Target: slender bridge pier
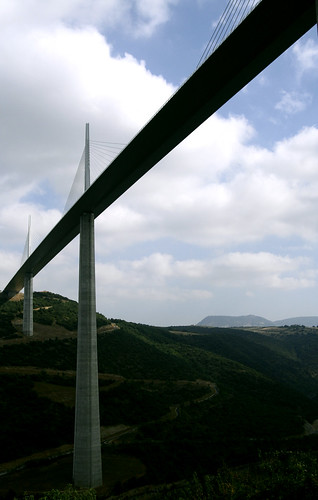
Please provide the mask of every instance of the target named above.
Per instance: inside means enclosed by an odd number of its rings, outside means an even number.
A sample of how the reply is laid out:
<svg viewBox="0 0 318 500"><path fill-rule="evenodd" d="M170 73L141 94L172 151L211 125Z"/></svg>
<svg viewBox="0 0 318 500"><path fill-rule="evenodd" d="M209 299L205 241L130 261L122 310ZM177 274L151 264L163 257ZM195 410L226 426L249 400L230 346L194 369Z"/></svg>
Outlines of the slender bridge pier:
<svg viewBox="0 0 318 500"><path fill-rule="evenodd" d="M26 272L24 279L24 292L23 315L23 334L27 336L33 336L33 276L32 272ZM28 259L30 255L30 248L31 234L30 236L31 228L31 217L29 217L27 238L26 242L25 255Z"/></svg>
<svg viewBox="0 0 318 500"><path fill-rule="evenodd" d="M6 286L0 296L0 303L16 295L25 285L25 278L35 276L71 241L80 233L79 322L76 411L74 465L74 481L77 486L95 487L101 485L100 437L99 428L98 391L96 380L97 363L94 252L94 220L138 180L216 111L312 27L317 23L316 9L318 0L262 0L255 8L191 76L117 157L92 185L87 184L83 194L27 259ZM84 468L90 471L84 474Z"/></svg>
<svg viewBox="0 0 318 500"><path fill-rule="evenodd" d="M100 425L98 373L97 346L95 269L94 220L94 213L88 212L82 214L80 218L80 244L79 267L79 299L77 345L76 395L75 414L74 447L73 472L73 481L76 486L95 487L102 485L102 471ZM90 187L89 125L86 123L85 152L85 191Z"/></svg>

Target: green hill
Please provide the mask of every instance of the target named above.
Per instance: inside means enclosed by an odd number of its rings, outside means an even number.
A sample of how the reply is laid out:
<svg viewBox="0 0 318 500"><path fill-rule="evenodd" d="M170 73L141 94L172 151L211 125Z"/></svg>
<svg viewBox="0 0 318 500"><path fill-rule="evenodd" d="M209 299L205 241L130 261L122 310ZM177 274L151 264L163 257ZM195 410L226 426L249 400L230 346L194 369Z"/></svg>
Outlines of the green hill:
<svg viewBox="0 0 318 500"><path fill-rule="evenodd" d="M33 297L33 321L39 325L56 326L69 331L76 331L77 327L77 302L69 299L60 295L45 291L43 292L34 292ZM0 306L0 339L9 339L18 338L22 331L23 305L23 295L19 294L16 299L11 300L5 303ZM100 327L111 323L102 315L97 312L97 326ZM35 327L35 331L39 334L39 327Z"/></svg>
<svg viewBox="0 0 318 500"><path fill-rule="evenodd" d="M301 326L296 326L275 328L260 328L255 331L248 329L244 330L236 328L212 328L193 326L171 328L177 332L181 330L189 335L179 335L179 341L183 344L203 349L239 362L264 374L282 383L287 384L312 399L318 399L318 329Z"/></svg>

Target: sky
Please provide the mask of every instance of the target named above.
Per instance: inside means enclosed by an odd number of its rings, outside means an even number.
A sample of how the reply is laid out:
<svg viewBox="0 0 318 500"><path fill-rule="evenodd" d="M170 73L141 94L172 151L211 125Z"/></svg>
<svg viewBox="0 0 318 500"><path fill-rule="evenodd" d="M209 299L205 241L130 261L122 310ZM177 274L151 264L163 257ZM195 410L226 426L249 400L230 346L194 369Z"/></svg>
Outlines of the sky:
<svg viewBox="0 0 318 500"><path fill-rule="evenodd" d="M318 56L317 29L313 28L144 176L95 221L97 310L108 317L161 326L196 324L208 315L236 315L255 314L274 320L291 317L318 315L318 139L317 110ZM127 144L195 69L228 0L47 0L2 0L0 10L0 289L4 288L20 266L27 234L28 218L31 214L31 251L60 219L84 148L85 123L89 123L92 147L92 181L111 160L93 161L93 151L102 143ZM78 237L44 269L34 279L34 291L47 290L78 300Z"/></svg>

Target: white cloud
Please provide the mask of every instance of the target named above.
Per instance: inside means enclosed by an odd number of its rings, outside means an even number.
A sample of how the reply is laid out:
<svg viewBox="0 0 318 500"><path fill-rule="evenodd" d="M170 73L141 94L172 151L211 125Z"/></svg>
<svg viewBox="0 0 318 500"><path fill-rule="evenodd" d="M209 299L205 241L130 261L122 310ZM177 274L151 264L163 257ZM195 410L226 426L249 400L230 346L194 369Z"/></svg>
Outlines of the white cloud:
<svg viewBox="0 0 318 500"><path fill-rule="evenodd" d="M67 0L47 0L43 2L36 0L24 0L21 4L20 0L4 0L1 5L0 22L3 27L11 29L12 23L21 27L48 26L61 23L71 26L86 26L93 25L98 26L100 30L111 28L121 29L136 37L151 37L158 27L170 19L172 9L180 0Z"/></svg>
<svg viewBox="0 0 318 500"><path fill-rule="evenodd" d="M316 171L316 160L318 153L318 130L312 127L301 130L296 136L278 142L273 149L258 148L247 143L249 126L239 118L227 120L221 119L216 115L159 165L142 179L104 214L98 223L98 250L101 255L108 255L114 247L124 248L142 241L152 241L168 238L193 245L213 248L242 244L246 242L261 241L272 235L281 238L297 237L307 241L317 241L318 233L316 219L318 185ZM226 147L221 141L221 137L227 137ZM241 131L246 126L246 137Z"/></svg>
<svg viewBox="0 0 318 500"><path fill-rule="evenodd" d="M247 253L234 252L224 255L214 261L212 266L213 272L212 276L219 286L244 286L248 288L252 286L267 288L284 288L289 290L295 288L312 287L315 283L317 273L311 270L308 277L303 276L303 269L312 264L311 262L303 258L292 258L288 256L275 255L269 252ZM292 277L289 276L290 273L294 273Z"/></svg>
<svg viewBox="0 0 318 500"><path fill-rule="evenodd" d="M316 172L316 164L315 157L318 152L318 129L315 127L303 127L297 134L276 143L272 156L272 160L269 165L273 172L278 169L279 175L286 180L290 180L291 183L298 181L300 185L307 186L309 182L314 184L317 177Z"/></svg>
<svg viewBox="0 0 318 500"><path fill-rule="evenodd" d="M101 310L110 317L120 317L126 319L167 325L173 323L178 314L180 324L184 318L186 322L193 318L195 309L203 310L214 305L220 297L224 297L229 305L234 296L243 294L253 300L261 293L294 293L298 290L311 290L316 283L317 273L310 260L302 258L292 258L287 255L277 255L267 252L230 252L208 259L187 259L181 260L169 254L157 252L138 259L128 260L119 260L115 262L97 261L96 267L98 310ZM58 293L63 293L76 299L78 274L76 258L72 257L76 248L72 243L73 248L69 248L57 257L36 279L37 289L49 289ZM62 275L59 271L61 267L66 270ZM198 317L197 321L203 318Z"/></svg>
<svg viewBox="0 0 318 500"><path fill-rule="evenodd" d="M2 237L2 248L4 253L12 252L14 256L14 260L18 259L18 264L13 272L10 266L4 267L1 273L1 283L0 287L4 287L18 269L21 264L25 243L27 237L28 223L28 217L31 216L31 252L35 249L42 240L56 224L61 217L61 213L57 210L53 209L47 209L33 203L27 203L11 200L10 204L2 205L0 209L0 230Z"/></svg>
<svg viewBox="0 0 318 500"><path fill-rule="evenodd" d="M293 52L296 57L297 63L297 67L300 74L301 75L306 72L311 71L316 71L317 66L318 62L318 46L313 39L310 39L305 41L305 42L301 40L296 43L293 47Z"/></svg>
<svg viewBox="0 0 318 500"><path fill-rule="evenodd" d="M281 92L282 96L279 102L276 103L275 108L276 109L283 112L284 114L289 115L297 113L303 111L310 105L312 101L312 97L307 93L301 93L294 91L288 92L283 90Z"/></svg>
<svg viewBox="0 0 318 500"><path fill-rule="evenodd" d="M287 289L311 287L316 283L317 271L311 268L313 262L304 258L292 258L287 255L277 255L267 252L250 253L238 252L230 252L214 258L202 260L196 259L186 260L179 260L168 254L155 253L137 260L125 261L109 264L97 263L97 273L99 282L113 294L115 289L117 294L135 298L136 293L144 298L159 293L162 298L170 299L171 289L174 289L174 300L184 300L183 290L194 290L196 295L200 284L201 294L213 295L213 290L220 287L273 288L283 288Z"/></svg>
<svg viewBox="0 0 318 500"><path fill-rule="evenodd" d="M144 65L128 54L122 58L112 58L109 47L102 36L94 29L73 29L59 26L45 30L36 28L26 33L16 32L14 38L7 40L5 32L0 35L0 43L3 48L0 54L0 59L2 90L0 98L1 110L0 124L2 132L0 141L2 149L2 171L6 171L6 177L1 182L16 190L9 195L17 200L29 192L35 193L49 183L61 200L60 210L64 205L83 147L84 124L88 121L93 121L92 134L103 140L126 143L169 97L174 89L160 77L153 76ZM9 190L4 187L4 194Z"/></svg>
<svg viewBox="0 0 318 500"><path fill-rule="evenodd" d="M223 297L229 306L234 297L244 295L253 300L261 294L294 293L300 290L312 289L317 284L317 271L310 259L264 252L231 252L204 259L179 259L171 254L157 252L137 259L97 260L96 265L97 296L98 308L110 317L118 317L134 321L149 322L153 324L172 324L179 316L179 325L183 320L193 322L194 311L211 307ZM64 294L72 298L77 299L78 269L78 241L75 241L53 260L35 279L36 289L48 289L54 292ZM259 309L262 314L262 304L258 304ZM10 267L14 268L14 258ZM209 314L214 309L207 309ZM224 311L229 310L223 305Z"/></svg>
<svg viewBox="0 0 318 500"><path fill-rule="evenodd" d="M168 21L170 17L171 13L171 7L177 4L179 0L135 0L135 6L137 15L139 19L136 24L136 28L135 32L136 36L150 36L155 30L158 26Z"/></svg>
<svg viewBox="0 0 318 500"><path fill-rule="evenodd" d="M7 283L14 275L20 266L21 265L22 253L20 254L16 252L0 250L0 271L1 281L0 290L4 288ZM2 227L1 230L2 233Z"/></svg>

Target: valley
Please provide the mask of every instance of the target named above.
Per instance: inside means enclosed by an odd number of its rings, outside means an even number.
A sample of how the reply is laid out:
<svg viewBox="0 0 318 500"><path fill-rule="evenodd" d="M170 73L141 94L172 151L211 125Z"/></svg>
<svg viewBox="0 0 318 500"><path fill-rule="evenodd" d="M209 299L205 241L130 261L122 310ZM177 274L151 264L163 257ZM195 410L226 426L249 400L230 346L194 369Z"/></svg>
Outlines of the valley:
<svg viewBox="0 0 318 500"><path fill-rule="evenodd" d="M164 488L168 485L192 484L194 475L215 477L224 466L232 469L261 466L263 459L277 452L295 454L302 453L313 461L318 451L318 438L315 425L318 415L318 334L315 328L299 327L211 328L190 325L161 328L106 318L98 315L99 382L104 485L97 493L100 498L119 497L134 488ZM0 308L0 393L0 413L2 425L0 432L0 496L5 497L10 490L21 496L24 491L34 492L66 487L71 482L74 416L76 352L76 302L47 292L38 292L34 295L36 319L33 337L24 338L20 332L21 302L16 301Z"/></svg>

